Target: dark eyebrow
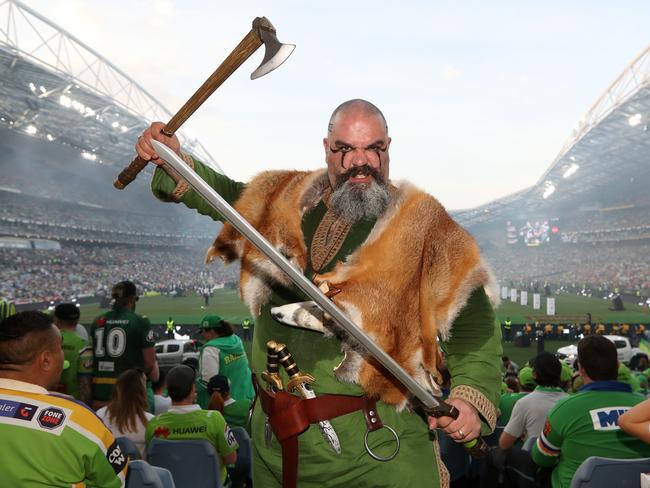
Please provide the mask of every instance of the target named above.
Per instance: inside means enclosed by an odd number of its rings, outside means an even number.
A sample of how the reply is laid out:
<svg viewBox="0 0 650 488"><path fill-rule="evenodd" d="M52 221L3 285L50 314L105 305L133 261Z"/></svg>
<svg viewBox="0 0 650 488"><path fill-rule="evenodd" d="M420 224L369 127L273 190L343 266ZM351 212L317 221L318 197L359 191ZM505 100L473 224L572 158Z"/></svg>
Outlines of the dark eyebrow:
<svg viewBox="0 0 650 488"><path fill-rule="evenodd" d="M340 146L344 145L346 146L353 147L352 145L344 141L338 140L336 140L334 144L336 146Z"/></svg>
<svg viewBox="0 0 650 488"><path fill-rule="evenodd" d="M381 139L379 140L377 140L373 143L366 147L366 149L368 149L374 146L383 146L385 145L385 141Z"/></svg>

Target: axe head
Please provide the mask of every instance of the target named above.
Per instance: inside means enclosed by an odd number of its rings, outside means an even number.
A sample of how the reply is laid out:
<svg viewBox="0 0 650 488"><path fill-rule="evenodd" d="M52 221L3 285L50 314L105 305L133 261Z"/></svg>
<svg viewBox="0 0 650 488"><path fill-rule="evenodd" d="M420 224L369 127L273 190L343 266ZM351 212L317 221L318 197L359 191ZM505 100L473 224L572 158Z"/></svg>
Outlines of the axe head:
<svg viewBox="0 0 650 488"><path fill-rule="evenodd" d="M257 69L250 76L251 80L262 77L281 65L291 54L296 46L292 44L283 44L277 39L275 30L269 21L268 25L270 28L263 24L259 26L258 33L261 40L265 46L265 54L263 60ZM266 23L267 19L263 18Z"/></svg>

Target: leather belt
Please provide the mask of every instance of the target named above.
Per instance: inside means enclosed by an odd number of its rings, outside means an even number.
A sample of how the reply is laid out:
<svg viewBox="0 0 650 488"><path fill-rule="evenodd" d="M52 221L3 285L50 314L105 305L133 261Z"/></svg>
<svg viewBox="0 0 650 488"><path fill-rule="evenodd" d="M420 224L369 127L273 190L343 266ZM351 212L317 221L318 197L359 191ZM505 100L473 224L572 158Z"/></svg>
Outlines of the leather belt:
<svg viewBox="0 0 650 488"><path fill-rule="evenodd" d="M376 400L365 396L355 396L331 394L324 394L312 399L303 399L283 391L271 392L258 386L257 390L262 408L266 415L275 436L281 444L282 454L282 480L283 488L293 488L297 487L298 467L298 436L307 430L310 425L360 410L363 412L368 431L373 431L381 429L383 425L376 409Z"/></svg>

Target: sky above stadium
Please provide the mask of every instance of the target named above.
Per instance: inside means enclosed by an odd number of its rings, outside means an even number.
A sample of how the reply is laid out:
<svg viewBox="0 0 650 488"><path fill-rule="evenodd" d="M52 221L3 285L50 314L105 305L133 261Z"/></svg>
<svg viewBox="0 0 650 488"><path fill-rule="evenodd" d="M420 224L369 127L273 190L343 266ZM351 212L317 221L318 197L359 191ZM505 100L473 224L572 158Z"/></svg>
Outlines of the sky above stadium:
<svg viewBox="0 0 650 488"><path fill-rule="evenodd" d="M450 209L471 208L535 184L554 159L578 121L621 72L649 43L650 1L557 1L535 2L507 1L335 1L323 2L289 0L220 2L191 0L23 0L27 4L83 41L132 77L174 113L248 32L253 17L264 14L275 24L280 40L298 45L293 55L280 69L254 82L248 77L262 59L261 50L242 66L186 123L188 134L201 140L226 173L234 179L245 181L261 169L315 169L324 166L322 142L330 112L342 101L352 98L368 98L385 112L391 137L391 178L410 180L434 195Z"/></svg>

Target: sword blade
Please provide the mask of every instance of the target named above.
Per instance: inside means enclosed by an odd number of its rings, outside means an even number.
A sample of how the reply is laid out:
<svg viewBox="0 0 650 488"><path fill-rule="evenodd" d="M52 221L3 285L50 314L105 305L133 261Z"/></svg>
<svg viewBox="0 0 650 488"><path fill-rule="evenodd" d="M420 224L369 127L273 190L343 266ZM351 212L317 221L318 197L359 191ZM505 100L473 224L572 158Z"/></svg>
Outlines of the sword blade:
<svg viewBox="0 0 650 488"><path fill-rule="evenodd" d="M287 275L295 285L311 298L360 344L422 404L425 410L443 412L450 410L450 406L438 400L433 394L418 383L390 356L382 349L360 328L344 315L338 307L326 297L324 293L310 281L280 253L227 202L195 172L174 152L166 146L152 139L152 144L157 154L180 174L196 192L200 195L225 219L235 227L244 237Z"/></svg>

